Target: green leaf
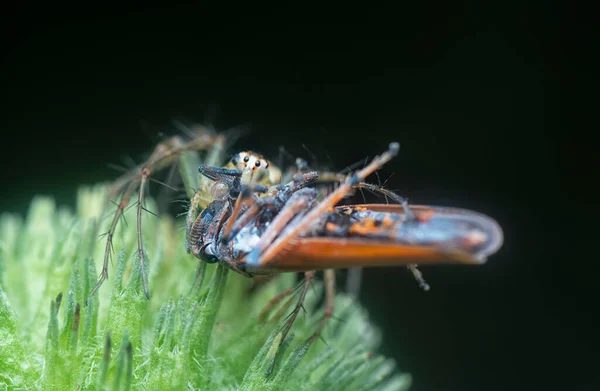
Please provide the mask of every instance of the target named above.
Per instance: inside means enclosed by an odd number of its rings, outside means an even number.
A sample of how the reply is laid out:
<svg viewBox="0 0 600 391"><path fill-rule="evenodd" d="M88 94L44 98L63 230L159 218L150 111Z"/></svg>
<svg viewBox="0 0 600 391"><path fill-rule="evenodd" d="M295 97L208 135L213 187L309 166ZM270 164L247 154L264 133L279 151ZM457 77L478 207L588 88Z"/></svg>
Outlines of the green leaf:
<svg viewBox="0 0 600 391"><path fill-rule="evenodd" d="M26 221L11 215L0 216L0 389L29 390L165 390L177 389L312 390L405 390L410 384L410 376L399 372L392 360L374 354L381 340L380 332L369 321L367 311L349 297L339 294L336 298L335 317L344 321L331 320L324 329L323 340L311 338L324 315L321 300L324 286L316 280L308 291L304 305L306 312L299 315L286 339L282 341L283 326L298 297L294 274L280 275L251 289L253 281L220 265L207 265L186 253L183 233L177 231L177 223L168 217L143 219L144 258L152 295L146 300L141 283L136 224L119 224L113 236L113 246L120 250L109 264L109 279L85 306L85 300L95 283L104 258L105 238L98 242L98 233L107 232L110 221L102 211L106 190L102 187L79 190L77 214L57 209L49 198L35 198ZM135 208L129 208L123 218L135 222ZM154 208L151 200L147 200L147 208ZM272 300L286 290L279 300Z"/></svg>

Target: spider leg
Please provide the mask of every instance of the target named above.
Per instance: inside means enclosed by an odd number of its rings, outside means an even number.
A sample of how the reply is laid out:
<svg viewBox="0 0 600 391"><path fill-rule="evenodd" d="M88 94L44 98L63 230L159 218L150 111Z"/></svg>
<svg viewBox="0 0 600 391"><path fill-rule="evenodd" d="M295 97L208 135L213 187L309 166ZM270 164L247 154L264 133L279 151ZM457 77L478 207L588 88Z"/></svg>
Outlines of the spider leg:
<svg viewBox="0 0 600 391"><path fill-rule="evenodd" d="M136 184L132 181L122 195L110 225L109 230L107 233L107 238L102 268L99 279L86 298L86 305L88 304L90 299L97 291L103 283L108 277L108 265L113 246L113 237L116 230L119 219L122 217L128 204Z"/></svg>
<svg viewBox="0 0 600 391"><path fill-rule="evenodd" d="M281 341L277 349L279 350L283 344L300 311L303 309L303 304L306 294L311 283L314 277L314 271L308 271L304 273L305 277L301 287L301 291L295 306L291 313L289 314L285 324L282 329L282 334ZM269 376L272 372L276 363L277 355L273 359L266 375ZM288 308L285 305L284 308Z"/></svg>
<svg viewBox="0 0 600 391"><path fill-rule="evenodd" d="M323 330L328 321L332 318L335 305L335 296L336 292L335 285L335 270L331 269L325 269L324 272L325 296L324 309L324 314L320 324L318 328L315 332L309 339L310 343L314 342L318 337L320 337Z"/></svg>
<svg viewBox="0 0 600 391"><path fill-rule="evenodd" d="M150 299L150 295L145 267L145 255L143 247L142 230L142 216L144 193L147 181L150 174L151 170L145 167L142 171L142 178L140 184L138 195L137 212L137 231L138 253L140 265L140 272L142 280L144 292L147 299Z"/></svg>
<svg viewBox="0 0 600 391"><path fill-rule="evenodd" d="M108 231L102 270L98 281L91 291L86 299L86 305L89 300L98 290L102 284L108 277L108 265L113 245L113 238L120 218L124 215L134 190L139 186L137 218L138 242L138 251L140 255L141 271L145 293L149 297L148 285L145 274L144 256L141 231L141 213L143 206L144 189L151 172L160 170L175 163L180 155L187 151L194 151L206 149L218 143L223 141L223 137L216 134L201 126L193 135L191 139L185 141L181 136L174 136L158 144L146 161L120 177L108 188L108 195L113 196L122 193Z"/></svg>

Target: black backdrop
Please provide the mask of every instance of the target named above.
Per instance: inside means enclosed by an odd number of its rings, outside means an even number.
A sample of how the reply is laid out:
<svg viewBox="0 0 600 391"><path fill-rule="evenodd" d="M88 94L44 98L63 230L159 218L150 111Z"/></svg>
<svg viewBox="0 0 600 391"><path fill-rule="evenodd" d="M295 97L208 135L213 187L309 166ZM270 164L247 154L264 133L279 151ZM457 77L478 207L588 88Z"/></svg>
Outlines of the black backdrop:
<svg viewBox="0 0 600 391"><path fill-rule="evenodd" d="M281 144L294 154L308 157L303 144L322 162L339 169L379 152L393 139L402 143L400 156L381 172L388 185L414 202L472 208L496 217L505 230L505 247L483 267L438 267L424 269L433 291L421 292L403 269L367 270L361 300L367 305L375 322L382 327L386 342L381 351L396 358L400 368L414 374L414 390L591 389L600 384L593 354L598 353L592 316L594 274L592 236L580 223L593 219L597 209L581 187L580 176L592 173L592 145L565 128L553 135L550 130L563 121L560 88L569 84L574 74L566 71L564 31L568 21L563 10L549 2L537 5L449 5L430 3L385 9L326 10L292 7L218 10L201 7L142 8L134 6L91 10L72 16L73 9L23 9L14 14L4 14L6 43L0 76L2 84L2 153L1 209L23 213L35 193L53 194L62 204L73 204L76 186L116 177L106 163L119 163L125 154L141 160L173 118L214 122L220 129L245 124L252 130L237 143L238 148L258 150L273 157Z"/></svg>

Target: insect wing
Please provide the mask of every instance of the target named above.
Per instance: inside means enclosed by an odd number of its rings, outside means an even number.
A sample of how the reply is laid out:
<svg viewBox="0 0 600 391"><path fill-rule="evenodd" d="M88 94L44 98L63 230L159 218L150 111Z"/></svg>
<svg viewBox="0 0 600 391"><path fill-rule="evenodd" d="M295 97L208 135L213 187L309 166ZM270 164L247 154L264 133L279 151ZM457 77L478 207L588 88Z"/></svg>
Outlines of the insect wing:
<svg viewBox="0 0 600 391"><path fill-rule="evenodd" d="M344 228L344 234L335 233L335 227L326 227L324 235L300 237L292 242L276 257L264 267L273 270L299 271L335 268L389 266L416 264L481 264L486 262L487 258L499 249L503 240L502 230L496 222L489 217L472 211L454 208L411 205L409 215L401 205L369 204L338 207L334 213L352 216L352 223Z"/></svg>

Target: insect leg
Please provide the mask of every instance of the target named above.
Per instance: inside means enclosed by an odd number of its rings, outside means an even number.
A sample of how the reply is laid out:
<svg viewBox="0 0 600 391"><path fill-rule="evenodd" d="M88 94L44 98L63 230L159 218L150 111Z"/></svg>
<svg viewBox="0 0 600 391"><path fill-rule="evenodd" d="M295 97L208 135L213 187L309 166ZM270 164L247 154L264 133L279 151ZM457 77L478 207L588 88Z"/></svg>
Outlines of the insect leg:
<svg viewBox="0 0 600 391"><path fill-rule="evenodd" d="M189 226L186 246L193 255L199 259L206 259L206 257L203 250L210 245L213 244L212 242L206 243L201 246L200 243L201 236L210 231L210 228L220 221L219 215L223 218L229 207L223 202L216 203L216 201L211 204L199 214L198 214L193 223Z"/></svg>
<svg viewBox="0 0 600 391"><path fill-rule="evenodd" d="M193 239L191 238L192 232L193 227L198 217L202 210L201 202L201 196L199 191L196 191L192 197L190 201L190 206L187 213L186 218L186 252L191 254L191 243L193 243Z"/></svg>
<svg viewBox="0 0 600 391"><path fill-rule="evenodd" d="M335 190L328 195L324 200L319 203L312 209L291 229L286 234L281 236L260 255L256 254L248 260L248 264L259 265L266 264L278 254L289 242L307 229L308 227L328 210L332 208L351 190L353 186L363 181L372 173L380 168L386 163L390 161L398 153L399 147L399 143L391 143L388 150L382 154L376 157L365 167L351 176Z"/></svg>

